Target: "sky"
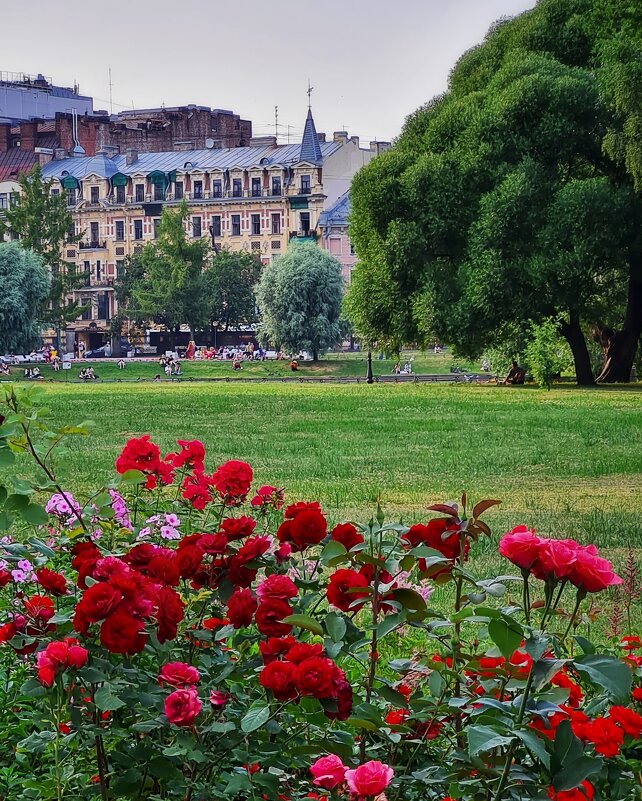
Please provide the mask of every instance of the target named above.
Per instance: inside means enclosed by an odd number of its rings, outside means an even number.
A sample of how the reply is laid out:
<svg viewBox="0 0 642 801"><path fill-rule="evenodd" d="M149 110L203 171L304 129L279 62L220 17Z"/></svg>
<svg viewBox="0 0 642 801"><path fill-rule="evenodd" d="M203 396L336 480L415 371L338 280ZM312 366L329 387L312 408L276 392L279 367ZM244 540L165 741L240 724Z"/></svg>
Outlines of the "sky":
<svg viewBox="0 0 642 801"><path fill-rule="evenodd" d="M308 81L313 88L311 102L318 131L346 130L364 141L392 139L399 134L406 116L447 87L448 74L461 54L482 40L493 21L534 7L535 0L113 0L20 0L0 0L0 70L45 75L63 87L79 83L81 93L95 97L95 109L109 109L111 67L113 111L135 108L196 104L233 110L254 123L254 135L275 134L275 109L277 105L280 141L300 138L306 114Z"/></svg>

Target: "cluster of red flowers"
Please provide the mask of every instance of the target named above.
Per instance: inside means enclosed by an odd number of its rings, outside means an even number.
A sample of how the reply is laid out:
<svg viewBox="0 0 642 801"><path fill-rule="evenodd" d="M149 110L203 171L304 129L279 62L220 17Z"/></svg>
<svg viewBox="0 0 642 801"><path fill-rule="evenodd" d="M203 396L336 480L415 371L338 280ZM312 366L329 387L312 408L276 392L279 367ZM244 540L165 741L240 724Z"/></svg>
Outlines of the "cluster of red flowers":
<svg viewBox="0 0 642 801"><path fill-rule="evenodd" d="M584 546L571 539L559 540L541 538L525 526L518 526L503 536L499 545L499 552L522 570L533 574L536 578L547 581L568 581L583 592L598 592L612 585L620 584L623 580L614 573L612 566L607 560L600 557L595 545Z"/></svg>
<svg viewBox="0 0 642 801"><path fill-rule="evenodd" d="M135 546L123 559L112 556L102 557L98 548L90 541L74 544L72 565L78 572L78 586L85 591L76 606L73 621L75 630L86 637L91 624L100 623L100 642L111 653L132 654L142 651L148 639L144 630L146 622L154 619L157 624L157 635L160 643L176 638L178 624L183 618L183 603L173 586L178 583L181 567L177 555L167 549L155 549L153 545L143 554L144 545ZM87 587L88 576L94 581Z"/></svg>
<svg viewBox="0 0 642 801"><path fill-rule="evenodd" d="M462 537L459 523L452 518L433 518L426 524L415 524L407 532L402 535L402 539L408 548L413 548L424 545L442 554L451 564L445 565L441 562L432 565L427 558L419 558L419 570L425 577L434 578L449 572L452 566L462 555L462 539L463 539L463 560L467 558L470 546L468 539Z"/></svg>
<svg viewBox="0 0 642 801"><path fill-rule="evenodd" d="M272 692L275 698L280 701L289 701L305 696L311 696L324 702L326 716L331 719L346 720L352 711L352 689L346 678L343 670L324 654L322 645L297 642L293 637L271 637L259 644L260 649L265 665L259 676L261 685Z"/></svg>
<svg viewBox="0 0 642 801"><path fill-rule="evenodd" d="M549 787L548 792L548 797L553 801L593 801L595 792L593 787L590 782L584 779L579 786L570 790L556 792L553 787Z"/></svg>
<svg viewBox="0 0 642 801"><path fill-rule="evenodd" d="M183 727L191 726L202 709L202 704L198 696L196 685L200 678L198 670L189 664L181 662L168 663L161 668L158 679L160 685L167 685L175 689L164 700L164 711L169 722L175 725Z"/></svg>
<svg viewBox="0 0 642 801"><path fill-rule="evenodd" d="M327 532L327 521L321 512L320 505L316 502L308 503L300 502L287 507L284 514L285 519L277 531L277 539L283 544L288 544L292 551L301 552L307 548L318 544L325 539Z"/></svg>
<svg viewBox="0 0 642 801"><path fill-rule="evenodd" d="M172 484L174 473L172 462L161 458L158 446L152 442L149 435L145 435L139 438L133 438L128 441L116 461L116 469L119 474L123 474L131 470L138 470L146 475L146 489L154 489L159 481L163 484Z"/></svg>
<svg viewBox="0 0 642 801"><path fill-rule="evenodd" d="M15 648L16 652L20 654L29 654L34 652L38 645L38 638L55 631L55 625L49 622L55 615L54 603L51 598L41 595L34 595L23 599L21 612L14 612L11 620L0 626L0 644L11 641L15 638L24 638L23 643Z"/></svg>
<svg viewBox="0 0 642 801"><path fill-rule="evenodd" d="M79 645L75 638L66 638L62 641L53 641L48 643L44 649L38 653L36 659L38 680L46 687L51 687L57 675L69 668L80 669L86 664L88 657L88 651Z"/></svg>

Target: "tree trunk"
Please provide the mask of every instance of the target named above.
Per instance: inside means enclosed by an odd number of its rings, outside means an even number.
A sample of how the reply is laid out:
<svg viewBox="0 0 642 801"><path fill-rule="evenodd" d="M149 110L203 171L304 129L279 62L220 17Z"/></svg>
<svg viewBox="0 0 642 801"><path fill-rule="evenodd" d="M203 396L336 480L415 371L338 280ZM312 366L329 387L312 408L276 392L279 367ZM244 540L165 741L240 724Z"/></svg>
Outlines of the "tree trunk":
<svg viewBox="0 0 642 801"><path fill-rule="evenodd" d="M318 360L318 351L314 350L312 351L313 361L313 362L317 362Z"/></svg>
<svg viewBox="0 0 642 801"><path fill-rule="evenodd" d="M642 329L642 256L638 256L636 264L632 266L632 274L629 281L627 308L622 329L618 331L602 326L594 326L593 331L593 338L602 346L604 357L604 366L596 381L603 383L626 383L630 381L631 373Z"/></svg>
<svg viewBox="0 0 642 801"><path fill-rule="evenodd" d="M578 317L573 313L570 314L570 323L562 323L561 332L568 343L573 355L577 384L581 386L591 386L595 383L593 375L591 362L585 338L580 325Z"/></svg>

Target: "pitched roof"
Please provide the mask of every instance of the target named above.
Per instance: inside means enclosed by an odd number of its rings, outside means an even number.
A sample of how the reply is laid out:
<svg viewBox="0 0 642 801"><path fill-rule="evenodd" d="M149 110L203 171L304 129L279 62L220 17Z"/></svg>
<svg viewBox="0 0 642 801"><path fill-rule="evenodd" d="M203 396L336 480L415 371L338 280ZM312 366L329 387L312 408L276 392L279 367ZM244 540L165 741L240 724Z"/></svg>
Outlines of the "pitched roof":
<svg viewBox="0 0 642 801"><path fill-rule="evenodd" d="M308 109L308 113L306 121L300 151L300 161L305 161L314 164L320 163L323 159L323 156L311 110L312 109Z"/></svg>
<svg viewBox="0 0 642 801"><path fill-rule="evenodd" d="M32 151L23 150L19 148L11 148L4 152L0 152L0 180L17 180L18 175L29 172L36 163L38 158L36 154Z"/></svg>
<svg viewBox="0 0 642 801"><path fill-rule="evenodd" d="M329 208L321 213L319 217L319 227L324 228L335 226L344 226L348 224L348 220L350 209L350 201L348 191L338 198L338 200Z"/></svg>

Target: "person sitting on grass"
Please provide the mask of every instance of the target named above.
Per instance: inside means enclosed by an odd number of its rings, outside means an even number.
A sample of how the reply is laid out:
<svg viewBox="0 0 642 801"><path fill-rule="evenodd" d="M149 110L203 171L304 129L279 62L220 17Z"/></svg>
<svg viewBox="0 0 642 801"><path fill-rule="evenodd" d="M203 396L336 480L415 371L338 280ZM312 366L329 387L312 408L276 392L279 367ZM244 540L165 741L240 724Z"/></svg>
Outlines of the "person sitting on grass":
<svg viewBox="0 0 642 801"><path fill-rule="evenodd" d="M38 367L35 367L31 372L31 378L35 380L42 380L43 378Z"/></svg>
<svg viewBox="0 0 642 801"><path fill-rule="evenodd" d="M87 378L90 380L97 380L98 378L97 374L95 374L93 367L92 368L91 366L87 368Z"/></svg>
<svg viewBox="0 0 642 801"><path fill-rule="evenodd" d="M8 376L11 374L8 366L4 361L0 361L0 375Z"/></svg>
<svg viewBox="0 0 642 801"><path fill-rule="evenodd" d="M234 371L241 370L242 368L241 362L238 358L234 358L232 366Z"/></svg>
<svg viewBox="0 0 642 801"><path fill-rule="evenodd" d="M523 385L525 381L525 370L519 366L516 360L513 360L508 373L504 381L504 385Z"/></svg>
<svg viewBox="0 0 642 801"><path fill-rule="evenodd" d="M290 363L290 367L292 372L294 372L298 371L298 363L294 358Z"/></svg>
<svg viewBox="0 0 642 801"><path fill-rule="evenodd" d="M401 366L399 361L397 361L394 366L392 372L393 374L397 375L401 373Z"/></svg>

